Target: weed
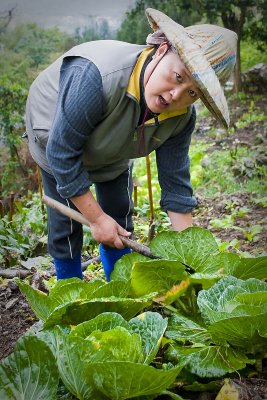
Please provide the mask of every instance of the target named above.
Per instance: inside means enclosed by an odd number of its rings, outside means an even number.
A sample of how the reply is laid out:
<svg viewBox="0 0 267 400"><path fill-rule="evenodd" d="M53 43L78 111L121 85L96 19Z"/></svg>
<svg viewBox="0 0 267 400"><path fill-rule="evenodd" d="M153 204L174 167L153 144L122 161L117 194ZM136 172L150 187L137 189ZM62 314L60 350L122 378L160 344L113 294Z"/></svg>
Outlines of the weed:
<svg viewBox="0 0 267 400"><path fill-rule="evenodd" d="M229 214L231 215L226 215L225 217L221 219L217 218L210 220L210 225L214 228L227 229L231 228L235 228L234 224L235 222L235 215L233 214Z"/></svg>
<svg viewBox="0 0 267 400"><path fill-rule="evenodd" d="M263 228L261 225L256 224L256 225L251 226L248 230L243 229L242 232L247 240L250 242L256 242L260 240L260 237L257 235L262 232Z"/></svg>
<svg viewBox="0 0 267 400"><path fill-rule="evenodd" d="M216 241L218 245L220 253L230 249L238 251L241 244L241 242L237 239L236 238L230 241L224 241L224 243L221 239L217 238L216 237Z"/></svg>
<svg viewBox="0 0 267 400"><path fill-rule="evenodd" d="M198 188L204 190L206 196L211 196L219 192L231 193L240 190L240 184L236 180L232 173L231 168L231 158L228 150L216 151L209 155L209 162L204 169L203 174L203 178L202 183Z"/></svg>
<svg viewBox="0 0 267 400"><path fill-rule="evenodd" d="M253 202L261 207L267 207L267 196L265 197L264 197L252 199Z"/></svg>
<svg viewBox="0 0 267 400"><path fill-rule="evenodd" d="M228 99L229 103L233 102L234 101L243 102L247 102L247 101L250 97L247 93L243 92L237 92L239 93L234 93L231 95L230 95Z"/></svg>
<svg viewBox="0 0 267 400"><path fill-rule="evenodd" d="M263 197L266 193L267 189L267 183L265 178L264 180L264 176L262 179L260 179L256 176L251 179L247 180L248 181L244 183L243 188L246 191L250 193L254 192L261 196L262 195ZM266 172L265 175L266 177Z"/></svg>
<svg viewBox="0 0 267 400"><path fill-rule="evenodd" d="M202 181L198 187L196 188L205 191L205 196L212 196L217 193L233 193L240 190L257 193L260 195L266 193L266 184L263 177L266 176L267 169L266 165L260 165L258 162L260 158L259 152L253 150L249 150L245 147L238 147L238 144L234 149L217 151L216 149L213 153L209 154L209 160L202 172Z"/></svg>
<svg viewBox="0 0 267 400"><path fill-rule="evenodd" d="M236 127L240 129L241 129L247 126L253 122L260 122L266 120L266 115L265 117L264 113L251 112L248 112L244 113L236 124Z"/></svg>
<svg viewBox="0 0 267 400"><path fill-rule="evenodd" d="M244 206L245 207L239 207L235 212L236 217L242 218L243 217L247 215L250 210L248 207Z"/></svg>
<svg viewBox="0 0 267 400"><path fill-rule="evenodd" d="M236 226L235 225L236 218L241 218L246 216L250 210L248 207L240 207L237 202L231 200L226 203L225 208L225 209L230 211L232 213L225 216L225 217L221 219L215 218L210 221L210 225L214 227L214 228L227 229L231 228L232 229L240 230L240 228Z"/></svg>

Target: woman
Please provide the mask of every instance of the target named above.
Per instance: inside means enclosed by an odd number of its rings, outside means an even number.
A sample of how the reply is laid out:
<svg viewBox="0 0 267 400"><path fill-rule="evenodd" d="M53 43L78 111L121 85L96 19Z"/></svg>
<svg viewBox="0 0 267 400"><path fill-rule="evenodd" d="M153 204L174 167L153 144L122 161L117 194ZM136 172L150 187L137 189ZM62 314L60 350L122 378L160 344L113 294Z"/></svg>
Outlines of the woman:
<svg viewBox="0 0 267 400"><path fill-rule="evenodd" d="M235 64L236 34L226 29L211 25L200 25L184 28L159 11L147 8L146 13L155 33L148 36L147 46L137 45L115 41L95 41L76 46L43 71L32 84L27 101L26 118L30 152L40 167L45 193L70 207L77 209L89 220L93 237L100 243L100 254L107 281L117 259L131 250L123 247L119 234L128 237L133 230L132 215L132 159L145 156L155 149L161 190L161 207L168 212L173 229L179 231L192 225L191 211L196 205L190 182L188 150L195 123L195 110L192 105L199 97L217 119L227 128L229 121L228 109L221 85L227 80ZM61 279L77 276L82 278L81 266L82 226L51 209L48 209L48 249L54 260L57 278ZM95 185L97 200L93 197L89 187Z"/></svg>

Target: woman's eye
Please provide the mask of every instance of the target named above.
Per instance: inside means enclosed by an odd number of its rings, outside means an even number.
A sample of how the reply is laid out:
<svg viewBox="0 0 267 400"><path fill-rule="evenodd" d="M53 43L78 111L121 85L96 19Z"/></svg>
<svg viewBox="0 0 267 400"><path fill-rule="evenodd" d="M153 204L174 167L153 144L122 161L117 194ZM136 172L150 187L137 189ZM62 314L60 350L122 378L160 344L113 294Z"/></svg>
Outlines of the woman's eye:
<svg viewBox="0 0 267 400"><path fill-rule="evenodd" d="M191 97L196 97L197 95L198 94L194 91L190 89L188 92Z"/></svg>
<svg viewBox="0 0 267 400"><path fill-rule="evenodd" d="M182 82L182 76L178 73L176 73L176 78L177 82Z"/></svg>

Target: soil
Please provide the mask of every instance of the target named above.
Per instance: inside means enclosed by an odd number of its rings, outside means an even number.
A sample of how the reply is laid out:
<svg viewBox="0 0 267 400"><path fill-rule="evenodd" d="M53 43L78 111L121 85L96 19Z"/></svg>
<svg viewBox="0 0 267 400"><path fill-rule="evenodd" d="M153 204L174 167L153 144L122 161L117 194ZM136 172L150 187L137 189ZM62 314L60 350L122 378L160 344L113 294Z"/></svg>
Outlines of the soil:
<svg viewBox="0 0 267 400"><path fill-rule="evenodd" d="M198 206L194 212L194 225L207 228L223 241L229 242L235 239L239 241L238 251L247 252L253 256L266 255L267 251L267 208L255 203L255 194L243 191L233 193L229 194L219 193L211 197L205 196L205 193L197 192ZM200 120L196 128L197 140L202 142L211 144L208 150L208 154L216 150L230 150L235 151L237 145L247 148L248 150L253 149L257 165L267 165L267 130L266 121L256 121L249 123L245 127L237 129L237 123L240 119L244 120L244 115L248 114L248 110L251 108L258 114L263 113L266 117L267 111L267 96L255 96L251 95L244 101L236 100L228 101L230 111L231 127L234 128L234 133L228 136L223 135L215 136L203 134L203 130L207 125L212 129L214 126L218 128L210 117ZM209 223L215 218L222 219L231 214L229 207L230 202L234 205L235 209L244 208L248 209L242 217L235 216L233 227L226 229L215 228ZM246 237L246 233L255 225L260 225L262 231L251 240ZM243 171L243 175L237 168L236 175L236 179L241 181L249 178L248 174L251 170L249 165L248 171ZM259 178L258 184L266 187L266 177ZM233 162L233 168L236 168ZM220 127L216 132L220 131Z"/></svg>
<svg viewBox="0 0 267 400"><path fill-rule="evenodd" d="M24 296L20 291L18 285L14 282L10 280L7 285L5 283L0 289L0 355L0 359L6 356L13 351L15 345L18 338L26 332L32 325L37 320Z"/></svg>
<svg viewBox="0 0 267 400"><path fill-rule="evenodd" d="M238 241L238 251L248 253L253 256L257 256L266 255L267 247L267 212L265 208L254 204L249 193L243 192L238 192L234 194L225 195L217 195L210 198L205 198L199 195L198 200L199 207L194 211L194 225L208 229L218 238L223 242L230 242L234 240ZM229 200L233 201L237 206L247 207L248 210L244 216L240 217L235 217L234 227L221 229L222 228L215 228L209 223L215 219L222 219L231 214L226 208ZM247 239L246 234L250 230L250 226L260 225L262 230L260 233L250 240ZM228 251L235 251L235 249L230 246Z"/></svg>
<svg viewBox="0 0 267 400"><path fill-rule="evenodd" d="M194 213L194 225L210 229L215 235L223 241L230 242L236 238L239 242L238 251L247 252L254 256L262 255L266 255L267 231L267 209L254 203L250 192L239 192L231 195L219 194L209 198L205 197L205 193L197 193L198 201L198 207ZM33 324L37 321L27 302L14 281L10 280L5 280L1 282L0 291L0 359L9 355L13 350L17 340ZM237 129L233 136L215 140L203 134L203 128L207 125L214 128L214 122L210 119L206 117L205 122L201 121L197 128L197 132L201 141L212 141L213 147L208 151L224 148L230 148L234 146L234 139L238 139L240 143L249 147L257 148L256 137L259 142L258 145L258 150L262 155L266 149L267 140L266 133L263 128L263 122L254 122L241 129ZM214 228L210 223L212 219L218 218L223 219L226 215L231 213L227 208L230 199L237 206L247 207L248 209L244 216L235 218L235 225L227 229ZM254 107L259 109L266 114L267 96L259 99L250 98L247 102L235 102L231 103L233 127L238 119L245 113L253 101ZM244 234L250 227L256 225L260 225L263 230L257 237L249 241ZM235 251L235 249L229 248L229 251Z"/></svg>

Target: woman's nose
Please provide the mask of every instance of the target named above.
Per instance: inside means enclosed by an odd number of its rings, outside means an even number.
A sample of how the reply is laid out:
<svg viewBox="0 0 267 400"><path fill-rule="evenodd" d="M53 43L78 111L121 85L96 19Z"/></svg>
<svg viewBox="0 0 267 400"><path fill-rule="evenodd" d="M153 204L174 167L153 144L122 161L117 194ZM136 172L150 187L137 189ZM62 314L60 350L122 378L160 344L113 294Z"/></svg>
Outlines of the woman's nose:
<svg viewBox="0 0 267 400"><path fill-rule="evenodd" d="M186 92L186 88L180 85L176 87L171 90L170 93L172 97L173 101L176 101L184 95L185 95Z"/></svg>

